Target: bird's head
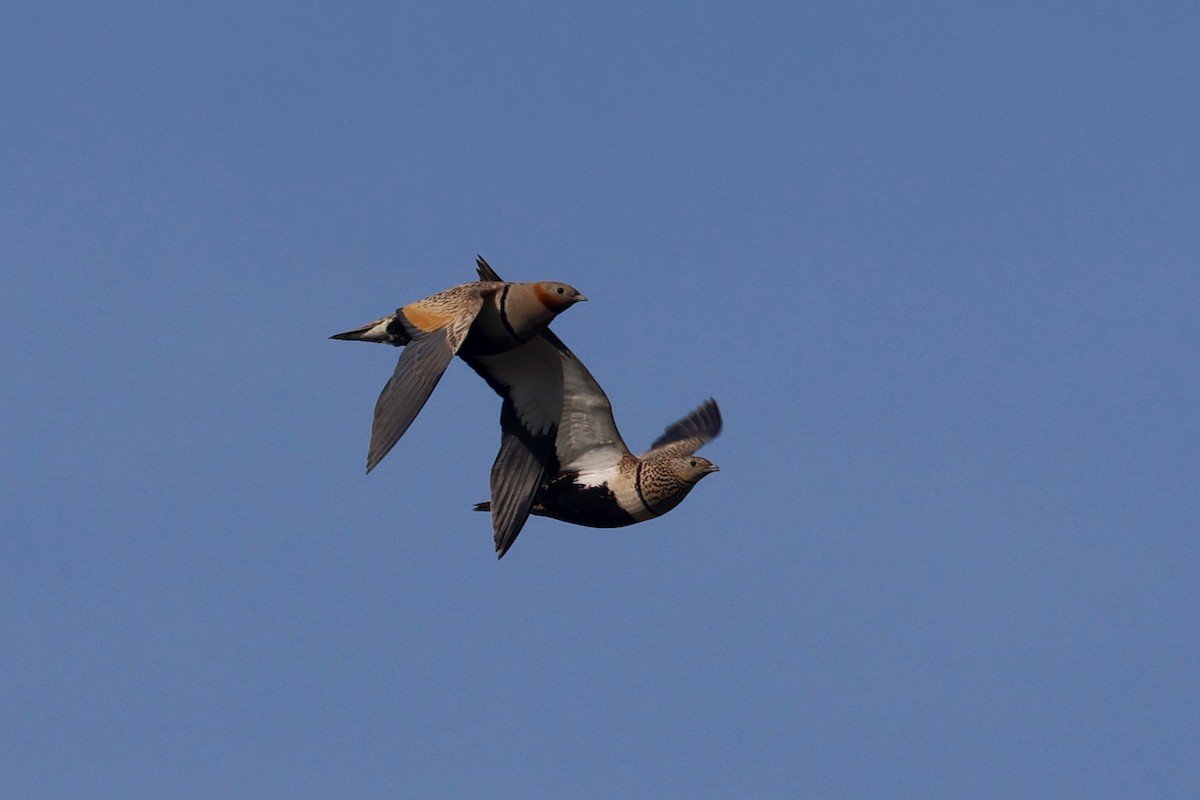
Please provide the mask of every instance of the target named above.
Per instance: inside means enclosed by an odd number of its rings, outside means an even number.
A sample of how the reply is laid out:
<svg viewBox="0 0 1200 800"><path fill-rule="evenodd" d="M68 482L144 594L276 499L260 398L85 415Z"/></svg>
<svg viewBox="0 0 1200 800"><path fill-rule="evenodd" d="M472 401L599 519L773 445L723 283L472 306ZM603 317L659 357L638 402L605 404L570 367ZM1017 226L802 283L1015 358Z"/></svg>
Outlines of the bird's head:
<svg viewBox="0 0 1200 800"><path fill-rule="evenodd" d="M568 284L556 282L539 282L534 285L534 292L538 300L549 310L555 314L560 313L576 303L586 301L586 297L576 289Z"/></svg>
<svg viewBox="0 0 1200 800"><path fill-rule="evenodd" d="M678 478L688 484L694 485L707 475L719 471L719 467L707 459L694 455L672 459L671 468Z"/></svg>

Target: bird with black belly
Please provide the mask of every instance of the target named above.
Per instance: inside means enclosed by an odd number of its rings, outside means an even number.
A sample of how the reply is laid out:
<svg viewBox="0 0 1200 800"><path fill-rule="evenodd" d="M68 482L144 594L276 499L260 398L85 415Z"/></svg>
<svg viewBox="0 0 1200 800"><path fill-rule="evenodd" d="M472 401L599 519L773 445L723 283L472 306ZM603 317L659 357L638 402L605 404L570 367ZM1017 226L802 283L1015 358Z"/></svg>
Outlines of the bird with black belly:
<svg viewBox="0 0 1200 800"><path fill-rule="evenodd" d="M532 513L579 525L600 528L622 527L661 516L678 506L703 477L720 469L710 460L694 455L694 451L720 433L722 423L716 402L711 398L685 418L674 424L644 453L635 456L621 443L615 426L611 429L619 445L588 451L588 438L568 435L563 447L558 449L534 500ZM476 511L490 511L490 502L482 502L475 505ZM564 457L571 459L564 464L559 460Z"/></svg>
<svg viewBox="0 0 1200 800"><path fill-rule="evenodd" d="M530 513L579 525L604 528L625 526L658 517L677 507L701 479L720 468L694 453L721 433L722 421L717 403L711 399L671 426L641 455L632 455L616 428L609 398L582 363L548 327L520 349L497 354L482 354L465 359L504 400L501 455L514 444L534 438L538 432L555 431L553 446L542 480L532 498ZM503 557L520 531L518 527L495 539L497 555ZM480 258L477 267L482 280L499 281L499 276ZM496 472L505 468L499 456L493 470L493 486L504 481ZM476 504L476 511L493 510L497 494L493 491L492 501Z"/></svg>

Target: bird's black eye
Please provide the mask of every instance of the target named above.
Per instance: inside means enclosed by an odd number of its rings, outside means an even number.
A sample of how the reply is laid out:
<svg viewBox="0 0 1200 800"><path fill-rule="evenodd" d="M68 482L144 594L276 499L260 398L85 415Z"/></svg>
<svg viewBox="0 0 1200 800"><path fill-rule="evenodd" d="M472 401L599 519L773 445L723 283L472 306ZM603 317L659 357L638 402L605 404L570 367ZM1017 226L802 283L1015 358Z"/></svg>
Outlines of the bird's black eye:
<svg viewBox="0 0 1200 800"><path fill-rule="evenodd" d="M561 286L557 288L557 293L558 295L562 295L565 293L565 289Z"/></svg>
<svg viewBox="0 0 1200 800"><path fill-rule="evenodd" d="M689 462L691 467L696 467L698 462L694 459L693 459Z"/></svg>

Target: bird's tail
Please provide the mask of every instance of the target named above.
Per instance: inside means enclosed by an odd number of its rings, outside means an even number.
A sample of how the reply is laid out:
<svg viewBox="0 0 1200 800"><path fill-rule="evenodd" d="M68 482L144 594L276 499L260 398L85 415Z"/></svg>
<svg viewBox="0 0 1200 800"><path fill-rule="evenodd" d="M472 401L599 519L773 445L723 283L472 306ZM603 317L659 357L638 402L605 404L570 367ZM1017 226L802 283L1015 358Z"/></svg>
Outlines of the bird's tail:
<svg viewBox="0 0 1200 800"><path fill-rule="evenodd" d="M382 318L352 330L332 335L331 339L374 342L400 346L408 344L411 338L398 318L399 313Z"/></svg>

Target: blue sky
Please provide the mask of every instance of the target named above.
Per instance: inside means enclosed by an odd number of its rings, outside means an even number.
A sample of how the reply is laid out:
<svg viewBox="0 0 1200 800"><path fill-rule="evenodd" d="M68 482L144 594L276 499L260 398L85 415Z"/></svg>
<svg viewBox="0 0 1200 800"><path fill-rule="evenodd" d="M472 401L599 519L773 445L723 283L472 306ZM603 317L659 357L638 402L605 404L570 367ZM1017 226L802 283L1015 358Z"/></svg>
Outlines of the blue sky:
<svg viewBox="0 0 1200 800"><path fill-rule="evenodd" d="M7 796L32 798L617 797L1195 797L1200 790L1200 643L1197 638L1200 346L1200 71L1195 4L545 4L218 3L15 3L0 11L0 328L2 332L0 540L0 781ZM363 475L372 404L394 365L394 350L325 338L471 277L478 252L509 280L566 280L591 297L554 324L610 394L622 432L636 451L709 395L721 402L726 432L702 452L723 468L665 518L618 531L598 531L535 518L499 563L479 502L498 442L498 398L456 362L405 439L369 477Z"/></svg>

